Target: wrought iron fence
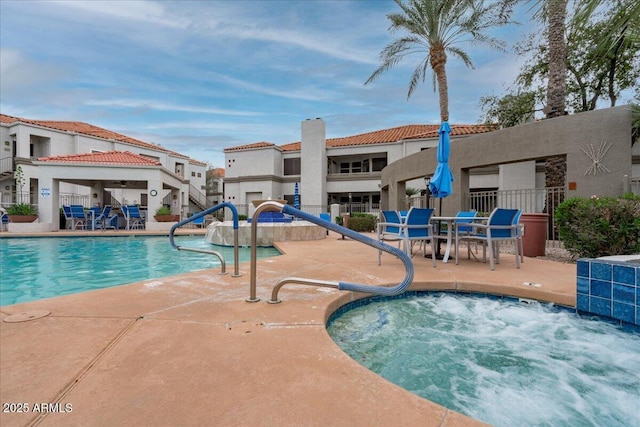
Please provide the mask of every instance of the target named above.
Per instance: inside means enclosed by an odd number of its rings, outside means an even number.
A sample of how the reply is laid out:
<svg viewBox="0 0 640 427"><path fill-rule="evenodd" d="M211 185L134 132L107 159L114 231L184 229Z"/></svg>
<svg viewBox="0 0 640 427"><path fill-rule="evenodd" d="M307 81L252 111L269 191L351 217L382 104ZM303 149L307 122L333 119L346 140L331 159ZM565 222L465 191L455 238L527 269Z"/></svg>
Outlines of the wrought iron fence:
<svg viewBox="0 0 640 427"><path fill-rule="evenodd" d="M464 210L475 210L487 216L495 207L520 209L525 213L545 213L549 214L547 233L547 246L560 248L561 244L558 240L554 218L555 210L565 197L565 187L550 187L542 189L506 190L486 191L467 193L463 199Z"/></svg>

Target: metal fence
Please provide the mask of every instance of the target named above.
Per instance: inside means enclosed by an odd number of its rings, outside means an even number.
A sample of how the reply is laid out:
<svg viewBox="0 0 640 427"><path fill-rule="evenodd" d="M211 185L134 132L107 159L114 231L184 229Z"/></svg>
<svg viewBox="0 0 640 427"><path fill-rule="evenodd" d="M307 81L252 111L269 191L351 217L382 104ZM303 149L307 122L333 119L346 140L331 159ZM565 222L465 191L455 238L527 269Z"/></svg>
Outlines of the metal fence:
<svg viewBox="0 0 640 427"><path fill-rule="evenodd" d="M547 246L554 247L562 246L557 237L557 229L554 216L556 208L565 198L565 187L549 187L551 188L518 190L487 191L467 193L463 199L464 210L475 210L486 216L496 207L521 209L525 213L545 213L549 214L547 233Z"/></svg>
<svg viewBox="0 0 640 427"><path fill-rule="evenodd" d="M625 175L623 179L623 194L629 194L629 193L640 196L640 177L630 177Z"/></svg>

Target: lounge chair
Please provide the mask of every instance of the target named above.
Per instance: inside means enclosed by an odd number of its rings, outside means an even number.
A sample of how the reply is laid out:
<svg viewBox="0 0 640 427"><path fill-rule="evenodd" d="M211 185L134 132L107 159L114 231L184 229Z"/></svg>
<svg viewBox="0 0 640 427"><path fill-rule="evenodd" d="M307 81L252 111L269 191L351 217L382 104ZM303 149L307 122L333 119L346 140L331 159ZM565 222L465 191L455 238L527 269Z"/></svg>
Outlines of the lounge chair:
<svg viewBox="0 0 640 427"><path fill-rule="evenodd" d="M93 224L93 229L95 229L100 228L104 230L106 227L107 221L108 221L111 209L111 205L107 205L103 207L102 211L96 214Z"/></svg>
<svg viewBox="0 0 640 427"><path fill-rule="evenodd" d="M68 229L72 229L72 225L73 221L71 211L71 207L67 205L63 205L62 207L63 213L65 217L65 228Z"/></svg>
<svg viewBox="0 0 640 427"><path fill-rule="evenodd" d="M8 229L9 218L8 214L4 213L3 212L0 216L0 231L7 231Z"/></svg>
<svg viewBox="0 0 640 427"><path fill-rule="evenodd" d="M71 220L71 230L82 229L86 229L87 220L84 208L82 205L70 205L69 210L70 208Z"/></svg>
<svg viewBox="0 0 640 427"><path fill-rule="evenodd" d="M459 261L459 242L462 240L481 242L483 245L483 262L486 262L486 253L488 248L490 263L490 269L494 271L494 264L499 262L499 242L506 240L513 240L514 244L516 260L516 267L520 269L520 263L518 235L518 224L513 222L519 211L518 209L508 209L496 208L491 214L486 224L472 224L473 231L467 234L456 232L455 246L456 250L456 266ZM457 228L470 225L462 223L456 224Z"/></svg>
<svg viewBox="0 0 640 427"><path fill-rule="evenodd" d="M126 229L145 229L144 220L137 205L123 205L122 208L125 217L126 223Z"/></svg>

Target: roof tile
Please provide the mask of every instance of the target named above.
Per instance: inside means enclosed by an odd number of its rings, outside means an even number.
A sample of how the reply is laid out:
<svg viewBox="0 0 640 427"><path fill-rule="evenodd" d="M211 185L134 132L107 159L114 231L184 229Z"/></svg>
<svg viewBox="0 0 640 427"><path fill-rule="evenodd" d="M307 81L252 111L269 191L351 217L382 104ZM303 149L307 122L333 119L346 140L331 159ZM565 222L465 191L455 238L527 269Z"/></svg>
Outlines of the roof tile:
<svg viewBox="0 0 640 427"><path fill-rule="evenodd" d="M82 134L104 139L113 140L126 143L143 148L147 148L167 153L177 157L184 158L195 164L206 165L206 163L188 157L175 151L169 150L159 145L149 143L142 141L83 122L65 121L35 120L10 116L4 114L0 114L0 123L9 124L20 122L49 128L67 132Z"/></svg>
<svg viewBox="0 0 640 427"><path fill-rule="evenodd" d="M38 158L38 161L50 163L64 163L101 164L112 165L116 164L121 165L152 166L161 166L161 162L127 151L109 151L110 152L76 154L44 157Z"/></svg>

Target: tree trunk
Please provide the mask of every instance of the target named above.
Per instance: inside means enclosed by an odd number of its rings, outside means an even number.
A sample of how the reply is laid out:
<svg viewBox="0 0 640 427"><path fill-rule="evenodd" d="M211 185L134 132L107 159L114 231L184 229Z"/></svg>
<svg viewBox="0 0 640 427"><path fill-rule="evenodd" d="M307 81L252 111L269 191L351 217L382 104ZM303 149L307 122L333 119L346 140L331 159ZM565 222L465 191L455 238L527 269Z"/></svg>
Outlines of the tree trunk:
<svg viewBox="0 0 640 427"><path fill-rule="evenodd" d="M444 48L441 46L432 46L430 53L430 60L431 66L436 76L438 88L441 123L449 120L448 101L448 87L445 64L446 66L446 54Z"/></svg>
<svg viewBox="0 0 640 427"><path fill-rule="evenodd" d="M560 116L565 114L566 91L566 49L564 36L565 30L566 8L568 0L548 0L549 11L548 24L549 72L547 94L547 102L546 117L549 118Z"/></svg>

